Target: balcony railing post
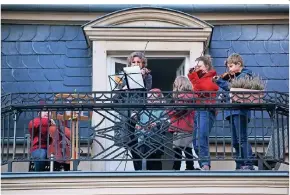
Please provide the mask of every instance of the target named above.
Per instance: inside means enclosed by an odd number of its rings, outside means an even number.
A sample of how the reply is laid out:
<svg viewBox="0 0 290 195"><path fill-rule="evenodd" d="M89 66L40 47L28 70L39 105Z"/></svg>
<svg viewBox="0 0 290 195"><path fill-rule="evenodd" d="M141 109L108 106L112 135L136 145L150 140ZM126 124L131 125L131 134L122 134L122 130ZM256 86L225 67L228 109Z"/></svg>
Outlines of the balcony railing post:
<svg viewBox="0 0 290 195"><path fill-rule="evenodd" d="M142 170L146 170L146 163L147 163L145 158L142 158Z"/></svg>
<svg viewBox="0 0 290 195"><path fill-rule="evenodd" d="M16 148L16 127L17 123L16 125L17 119L17 111L15 110L13 111L14 115L13 116L14 126L13 141L13 155L12 159L15 160Z"/></svg>

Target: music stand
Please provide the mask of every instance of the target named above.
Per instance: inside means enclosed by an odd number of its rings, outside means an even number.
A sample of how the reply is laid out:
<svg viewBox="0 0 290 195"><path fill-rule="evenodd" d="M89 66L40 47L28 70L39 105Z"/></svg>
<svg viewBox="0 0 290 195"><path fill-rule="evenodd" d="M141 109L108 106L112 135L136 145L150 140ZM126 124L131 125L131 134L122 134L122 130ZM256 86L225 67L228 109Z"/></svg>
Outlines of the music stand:
<svg viewBox="0 0 290 195"><path fill-rule="evenodd" d="M112 91L119 90L146 90L142 74L139 66L135 66L131 67L125 67L123 68L124 72L120 74L110 75L109 76L109 80L111 88Z"/></svg>

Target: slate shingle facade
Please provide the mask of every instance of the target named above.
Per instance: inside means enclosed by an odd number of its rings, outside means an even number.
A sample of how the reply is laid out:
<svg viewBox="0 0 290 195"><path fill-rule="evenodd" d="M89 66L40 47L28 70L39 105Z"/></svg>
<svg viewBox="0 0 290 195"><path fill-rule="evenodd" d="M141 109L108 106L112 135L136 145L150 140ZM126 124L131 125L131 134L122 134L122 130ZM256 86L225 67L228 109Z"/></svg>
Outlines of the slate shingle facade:
<svg viewBox="0 0 290 195"><path fill-rule="evenodd" d="M80 26L64 26L42 25L17 25L13 24L9 25L4 24L2 27L2 50L1 55L2 75L2 94L13 92L67 92L76 90L80 92L85 91L91 91L92 82L91 77L92 67L91 48L88 48L83 32Z"/></svg>
<svg viewBox="0 0 290 195"><path fill-rule="evenodd" d="M2 29L1 75L2 79L1 84L2 94L14 92L71 92L76 89L78 92L87 91L91 91L92 81L92 53L85 40L83 32L80 26L29 25L3 24ZM218 74L225 72L224 60L233 52L240 53L244 59L245 65L268 81L267 90L274 90L282 92L289 92L289 25L226 25L214 27L209 53L213 58L213 62ZM220 113L217 118L216 124L212 131L211 135L218 136L230 135L229 128L224 128L223 132L218 131L219 127L223 125L222 116ZM252 128L258 129L258 131L249 130L249 134L253 136L255 131L257 136L260 135L270 134L267 129L262 130L258 128L260 121L255 124L251 123ZM23 129L17 129L17 136L23 135ZM83 136L89 136L89 131L80 131ZM24 121L19 120L19 123L25 124ZM264 117L269 116L266 112Z"/></svg>

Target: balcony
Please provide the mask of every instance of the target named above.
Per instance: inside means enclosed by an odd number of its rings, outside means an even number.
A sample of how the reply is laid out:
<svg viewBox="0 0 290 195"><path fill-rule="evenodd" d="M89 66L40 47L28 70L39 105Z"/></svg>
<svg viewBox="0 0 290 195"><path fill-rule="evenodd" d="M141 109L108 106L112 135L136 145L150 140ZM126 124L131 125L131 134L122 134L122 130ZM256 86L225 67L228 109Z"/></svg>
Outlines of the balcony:
<svg viewBox="0 0 290 195"><path fill-rule="evenodd" d="M214 97L211 92L205 92L206 97L199 93L183 94L163 91L164 97L151 98L158 94L143 92L119 92L62 93L27 93L7 94L2 96L1 125L1 142L2 188L7 195L18 190L30 189L32 194L40 189L45 190L49 193L62 193L62 188L68 190L73 194L81 192L103 194L157 194L192 194L193 190L197 194L226 194L230 193L249 194L285 194L288 189L288 171L289 159L288 152L289 144L288 140L289 130L289 94L274 92L265 92L261 95L220 92ZM200 134L197 134L195 148L191 150L194 131L200 132L199 124L194 124L193 132L186 132L174 125L178 121L182 120L190 122L189 114L193 112L198 122L201 116L196 113L203 112L209 114L214 112L215 120L207 141L209 146L209 156L196 155L203 150ZM240 154L243 148L241 142L241 131L237 130L238 147L233 148L232 136L233 126L230 120L224 119L228 114L232 115L237 110L249 110L251 114L247 128L248 140L253 153L245 158ZM51 126L55 126L59 133L59 140L62 146L55 142L56 137L48 130L44 134L40 133L44 127L41 121L37 127L32 121L32 127L29 131L28 124L35 118L46 118L53 119ZM41 148L41 143L37 146L33 145L35 137L40 140L44 137L49 153L45 159L32 159L32 147ZM254 165L254 170L236 170L235 161L242 163L249 162ZM201 171L198 162L207 162L211 160L211 171ZM44 162L45 166L42 172L34 172L35 162ZM54 162L66 162L68 171L62 172L65 167ZM70 132L69 138L65 136L67 128ZM190 162L194 162L194 170L191 170ZM59 182L58 188L54 186L55 182ZM180 171L172 168L180 166ZM44 117L39 113L47 113ZM158 111L159 115L151 114Z"/></svg>

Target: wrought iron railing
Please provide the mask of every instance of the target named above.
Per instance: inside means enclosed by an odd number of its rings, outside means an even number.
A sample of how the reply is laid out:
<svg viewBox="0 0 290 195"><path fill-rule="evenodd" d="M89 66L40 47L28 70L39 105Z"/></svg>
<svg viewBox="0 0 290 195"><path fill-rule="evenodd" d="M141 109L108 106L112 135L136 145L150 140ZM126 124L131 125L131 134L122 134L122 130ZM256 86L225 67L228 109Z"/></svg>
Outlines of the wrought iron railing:
<svg viewBox="0 0 290 195"><path fill-rule="evenodd" d="M186 162L187 169L192 169L192 162L227 161L251 162L260 169L271 169L279 163L287 163L285 159L288 153L289 117L289 94L274 92L252 93L244 92L235 93L227 92L178 93L170 92L163 92L163 97L152 92L136 91L127 92L121 91L112 92L66 93L13 93L2 96L1 103L1 153L2 165L8 165L8 171L12 171L12 164L16 162L46 162L47 168L53 171L56 162L69 165L71 170L78 170L79 163L85 161L97 164L100 170L106 170L106 166L114 170L130 170L128 162L131 162L131 169L139 170L170 169L179 169L181 161ZM247 129L249 144L253 150L252 155L245 158L241 155L241 133L239 130L237 137L239 148L233 149L234 144L232 138L233 125L230 125L233 119L225 120L225 116L235 114L237 110L250 111L252 115L246 119L250 121ZM200 112L205 112L209 121L210 117L214 116L214 124L208 139L203 139L199 123L201 117ZM38 148L47 149L49 155L44 159L35 159L31 152ZM57 133L53 134L49 127L45 127L41 119L38 127L33 118L49 118L49 126L55 126ZM210 145L209 149L210 155L199 155L205 146L204 141ZM35 146L35 139L43 140ZM38 114L47 112L47 116L42 116ZM194 132L200 132L193 138ZM194 148L193 140L197 140ZM236 157L236 150L240 151ZM69 135L65 136L68 129ZM28 127L31 120L31 128ZM179 124L183 123L182 129Z"/></svg>

